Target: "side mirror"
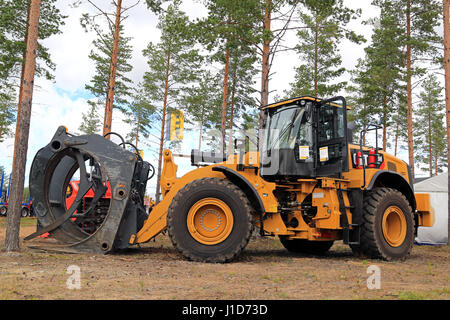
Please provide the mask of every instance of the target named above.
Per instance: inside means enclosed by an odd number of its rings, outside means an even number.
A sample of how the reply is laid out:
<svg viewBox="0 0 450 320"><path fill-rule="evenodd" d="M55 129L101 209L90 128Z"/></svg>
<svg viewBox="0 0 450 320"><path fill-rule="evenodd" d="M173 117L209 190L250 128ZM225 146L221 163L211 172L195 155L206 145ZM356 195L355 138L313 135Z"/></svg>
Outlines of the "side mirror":
<svg viewBox="0 0 450 320"><path fill-rule="evenodd" d="M244 148L245 146L245 140L243 139L235 138L234 141L234 149L236 150L240 150Z"/></svg>

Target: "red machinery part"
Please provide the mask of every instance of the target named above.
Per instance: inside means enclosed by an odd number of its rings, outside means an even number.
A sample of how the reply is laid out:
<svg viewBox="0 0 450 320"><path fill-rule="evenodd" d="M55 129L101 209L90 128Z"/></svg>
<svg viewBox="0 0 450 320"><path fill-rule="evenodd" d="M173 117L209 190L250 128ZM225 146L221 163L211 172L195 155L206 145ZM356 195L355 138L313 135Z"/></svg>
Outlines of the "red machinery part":
<svg viewBox="0 0 450 320"><path fill-rule="evenodd" d="M368 160L368 167L371 168L375 168L376 166L375 151L374 149L370 149L369 151Z"/></svg>

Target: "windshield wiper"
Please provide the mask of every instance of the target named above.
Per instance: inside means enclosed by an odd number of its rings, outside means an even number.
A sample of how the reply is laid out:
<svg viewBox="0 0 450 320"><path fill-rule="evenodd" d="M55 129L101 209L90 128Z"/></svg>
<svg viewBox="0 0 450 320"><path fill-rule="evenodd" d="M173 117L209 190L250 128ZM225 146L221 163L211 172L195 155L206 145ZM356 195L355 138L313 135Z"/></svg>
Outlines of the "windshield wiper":
<svg viewBox="0 0 450 320"><path fill-rule="evenodd" d="M293 115L292 120L282 131L270 145L270 147L266 150L271 150L274 145L284 136L287 131L288 130L293 127L296 122L295 120L299 118L297 118L298 114L300 118L300 121L303 116L304 112L301 112L305 110L301 109ZM300 116L299 114L300 112Z"/></svg>

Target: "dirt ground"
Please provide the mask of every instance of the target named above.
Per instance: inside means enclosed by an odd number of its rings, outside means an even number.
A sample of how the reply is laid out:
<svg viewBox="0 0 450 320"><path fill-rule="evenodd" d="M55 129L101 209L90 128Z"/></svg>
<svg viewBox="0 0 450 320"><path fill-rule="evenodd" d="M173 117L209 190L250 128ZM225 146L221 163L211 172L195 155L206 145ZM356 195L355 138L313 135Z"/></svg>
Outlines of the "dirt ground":
<svg viewBox="0 0 450 320"><path fill-rule="evenodd" d="M106 255L56 253L31 249L22 243L21 251L17 253L0 253L0 300L15 299L165 299L228 299L232 300L251 299L352 299L450 299L450 246L415 246L409 258L404 261L392 262L365 259L354 257L350 249L341 242L336 242L327 255L320 257L290 254L284 249L276 238L253 238L244 252L235 262L224 264L209 264L186 261L174 250L167 235L159 235L154 242L119 253ZM81 279L81 289L69 289L66 285L72 274L67 272L71 264L79 267ZM368 289L367 282L372 273L368 273L368 268L374 265L380 268L380 289ZM36 219L24 218L21 224L21 237L31 234L35 229ZM6 219L0 217L0 246L4 243Z"/></svg>

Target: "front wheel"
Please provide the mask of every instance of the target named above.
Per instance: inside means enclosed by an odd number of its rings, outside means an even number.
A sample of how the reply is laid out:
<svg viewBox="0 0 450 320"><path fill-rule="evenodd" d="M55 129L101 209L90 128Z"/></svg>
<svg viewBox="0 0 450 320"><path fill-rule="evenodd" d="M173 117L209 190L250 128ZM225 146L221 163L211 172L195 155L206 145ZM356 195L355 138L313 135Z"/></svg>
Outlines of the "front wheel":
<svg viewBox="0 0 450 320"><path fill-rule="evenodd" d="M363 215L360 237L360 244L351 248L356 254L366 256L370 258L380 258L386 260L404 259L409 254L413 246L414 238L414 221L412 209L408 201L402 193L397 190L389 188L376 188L368 193L364 198Z"/></svg>
<svg viewBox="0 0 450 320"><path fill-rule="evenodd" d="M251 205L243 192L235 185L228 180L216 178L203 178L189 183L176 194L168 210L167 219L167 230L173 245L185 258L195 261L212 262L228 262L236 258L248 244L253 229Z"/></svg>

